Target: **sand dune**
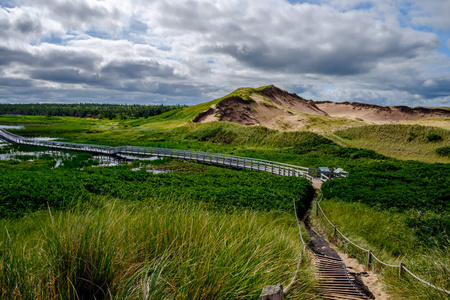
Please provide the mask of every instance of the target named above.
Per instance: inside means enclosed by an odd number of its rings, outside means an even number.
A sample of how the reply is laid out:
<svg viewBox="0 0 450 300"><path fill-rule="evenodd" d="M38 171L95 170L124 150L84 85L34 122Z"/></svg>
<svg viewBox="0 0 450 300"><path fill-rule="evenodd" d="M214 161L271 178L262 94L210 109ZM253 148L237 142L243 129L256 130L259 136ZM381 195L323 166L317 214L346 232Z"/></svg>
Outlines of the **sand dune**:
<svg viewBox="0 0 450 300"><path fill-rule="evenodd" d="M325 101L323 102L315 102L318 107L333 117L343 117L353 119L358 119L370 123L377 123L379 124L394 123L429 118L450 118L450 111L444 109L434 108L412 108L405 106L382 106L352 102L335 103L330 101Z"/></svg>
<svg viewBox="0 0 450 300"><path fill-rule="evenodd" d="M329 101L317 101L307 100L295 94L289 93L274 86L268 86L256 89L244 88L234 92L198 115L193 121L198 122L223 121L234 122L245 126L262 125L272 129L293 130L309 129L316 125L313 120L315 115L321 117L320 123L336 123L336 118L340 118L338 123L341 128L350 126L357 121L368 123L384 124L418 120L428 118L450 118L450 110L435 108L412 108L404 106L382 106L352 102L337 103Z"/></svg>

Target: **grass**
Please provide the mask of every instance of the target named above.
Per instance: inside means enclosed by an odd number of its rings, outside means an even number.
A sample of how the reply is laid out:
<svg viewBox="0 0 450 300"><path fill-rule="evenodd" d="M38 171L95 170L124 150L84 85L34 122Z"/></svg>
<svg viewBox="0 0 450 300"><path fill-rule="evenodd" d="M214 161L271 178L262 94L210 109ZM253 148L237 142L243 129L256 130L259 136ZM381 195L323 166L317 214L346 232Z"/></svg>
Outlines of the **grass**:
<svg viewBox="0 0 450 300"><path fill-rule="evenodd" d="M306 131L280 131L268 129L261 126L247 127L227 122L215 122L200 124L186 122L181 125L173 125L172 121L162 122L156 121L152 118L144 119L111 121L94 119L30 117L27 123L27 117L21 117L15 122L8 116L0 116L0 123L17 124L27 124L24 130L10 130L15 133L23 135L36 135L56 137L65 141L108 145L112 146L133 145L204 151L238 155L271 160L309 167L329 166L334 167L351 167L365 162L365 160L343 158L337 157L334 153L340 149L328 139L318 134ZM57 129L51 131L51 127Z"/></svg>
<svg viewBox="0 0 450 300"><path fill-rule="evenodd" d="M374 254L383 261L396 266L401 262L411 271L423 279L441 288L450 289L448 278L450 274L450 254L448 248L440 249L424 246L411 229L405 224L413 212L405 213L390 211L381 211L367 205L359 203L347 203L335 198L322 201L321 205L326 215L337 227L343 233L355 243L367 249L371 249ZM447 299L446 294L427 287L408 275L399 277L397 268L385 268L383 282L389 293L396 299ZM357 252L355 248L351 246L351 250L362 257L367 258L361 253ZM322 224L317 218L313 221L317 224ZM333 230L328 229L331 239Z"/></svg>
<svg viewBox="0 0 450 300"><path fill-rule="evenodd" d="M393 157L402 160L417 160L429 163L434 163L439 162L446 163L450 163L450 158L439 156L435 151L436 148L450 145L450 131L443 128L414 125L367 125L369 126L356 127L338 131L333 134L339 138L340 143L348 147L353 147L371 149L385 155ZM431 134L436 134L440 136L442 140L434 142L426 138Z"/></svg>
<svg viewBox="0 0 450 300"><path fill-rule="evenodd" d="M92 168L92 155L74 153L68 165L52 169L54 164L51 155L32 161L0 161L0 170L5 171L5 176L0 177L1 200L0 241L0 298L5 299L201 299L255 299L261 292L262 287L280 282L287 286L293 276L302 250L294 216L292 199L301 196L304 203L297 202L297 208L304 211L313 195L312 186L305 180L168 160L151 162L137 171L130 170L140 164L103 168ZM305 260L301 266L298 279L288 296L293 299L312 299L316 293L310 262ZM152 174L145 171L146 167L173 170L166 174Z"/></svg>
<svg viewBox="0 0 450 300"><path fill-rule="evenodd" d="M292 277L301 248L295 223L291 214L279 212L260 212L244 210L230 214L219 211L211 211L198 206L174 204L168 199L162 199L159 205L137 204L126 204L109 199L97 199L97 207L81 208L70 211L52 213L34 213L22 219L1 221L0 243L0 296L4 299L80 299L84 298L151 299L254 299L259 295L263 286L280 282L286 285ZM297 299L311 299L315 293L311 266L304 262L294 289L289 293L288 298Z"/></svg>
<svg viewBox="0 0 450 300"><path fill-rule="evenodd" d="M288 132L271 130L263 127L246 127L230 123L195 124L189 121L192 115L205 107L196 107L188 111L182 110L173 111L147 120L140 119L111 122L104 120L86 120L82 122L68 118L54 119L20 117L17 123L8 118L10 124L22 124L27 121L25 130L16 130L17 133L50 135L70 141L114 145L136 145L199 150L247 156L295 164L308 167L328 166L333 167L344 167L357 181L358 186L363 186L367 179L379 176L384 177L381 183L374 182L364 191L368 195L379 186L388 191L393 178L405 184L392 190L393 196L406 195L417 188L414 184L416 176L424 184L416 189L426 193L434 179L442 180L449 177L439 175L444 168L429 166L419 163L406 180L402 180L397 174L389 174L390 164L413 164L409 162L400 162L393 158L387 157L371 150L357 148L363 147L376 150L383 154L393 156L403 160L410 159L429 161L449 162L447 157L439 157L434 149L449 145L449 131L441 128L406 125L377 125L346 129L329 135L334 141L312 132ZM345 202L338 200L324 201L324 207L332 220L343 232L362 245L373 250L375 254L384 260L396 263L402 258L408 268L436 284L445 287L448 276L449 256L447 248L440 249L423 243L412 227L408 225L408 219L418 215L418 220L438 222L444 221L430 214L435 212L409 211L402 206L402 211L394 209L382 209L359 203ZM439 299L443 294L433 292L414 281L408 282L408 276L400 278L388 274L386 282L392 294L399 299L408 299L408 290L419 298ZM255 212L268 222L278 222L270 210ZM431 133L441 136L441 141L430 141L427 137ZM356 193L353 185L339 191L347 194ZM224 214L224 210L216 210L209 205L208 213ZM447 185L438 190L441 199L445 198ZM412 197L413 205L416 209L423 199ZM373 169L370 174L358 171L362 169ZM4 123L5 117L0 115L0 123ZM239 213L232 210L227 214L234 215ZM181 277L189 275L189 271L184 271ZM23 249L23 244L19 243L17 249ZM54 126L56 131L45 130ZM146 274L159 274L156 270ZM117 198L126 199L118 195L113 195ZM431 169L427 173L422 169ZM41 240L34 237L29 240ZM373 201L378 198L375 193ZM92 185L99 188L103 185ZM68 212L58 212L62 215ZM263 184L259 188L264 189Z"/></svg>

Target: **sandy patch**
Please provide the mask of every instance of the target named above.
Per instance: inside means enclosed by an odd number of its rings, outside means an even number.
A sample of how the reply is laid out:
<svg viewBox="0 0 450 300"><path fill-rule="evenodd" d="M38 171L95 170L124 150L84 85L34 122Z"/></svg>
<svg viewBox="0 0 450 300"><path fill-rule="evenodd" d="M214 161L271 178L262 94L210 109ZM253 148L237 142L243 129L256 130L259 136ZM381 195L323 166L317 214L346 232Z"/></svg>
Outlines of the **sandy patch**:
<svg viewBox="0 0 450 300"><path fill-rule="evenodd" d="M404 106L386 106L386 107L368 104L343 102L344 103L324 102L316 102L317 107L326 112L333 117L343 117L372 123L381 124L396 123L401 122L418 120L426 118L441 118L450 117L450 111L442 109L412 108Z"/></svg>

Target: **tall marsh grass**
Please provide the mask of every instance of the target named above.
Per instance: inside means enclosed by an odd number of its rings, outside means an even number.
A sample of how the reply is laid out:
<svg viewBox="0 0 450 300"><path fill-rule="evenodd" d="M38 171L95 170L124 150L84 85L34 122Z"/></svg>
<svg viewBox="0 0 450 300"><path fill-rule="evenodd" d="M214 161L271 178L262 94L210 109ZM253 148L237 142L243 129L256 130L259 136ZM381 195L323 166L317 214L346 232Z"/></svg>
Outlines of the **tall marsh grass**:
<svg viewBox="0 0 450 300"><path fill-rule="evenodd" d="M293 216L285 212L261 212L245 210L233 213L207 210L198 205L166 202L151 206L141 203L123 204L107 199L99 207L79 208L71 211L50 213L41 211L16 220L1 220L0 245L0 298L5 299L207 299L254 299L259 295L263 286L280 282L286 285L292 278L302 248ZM311 273L311 266L304 261L295 286L288 295L288 299L314 299L314 284Z"/></svg>

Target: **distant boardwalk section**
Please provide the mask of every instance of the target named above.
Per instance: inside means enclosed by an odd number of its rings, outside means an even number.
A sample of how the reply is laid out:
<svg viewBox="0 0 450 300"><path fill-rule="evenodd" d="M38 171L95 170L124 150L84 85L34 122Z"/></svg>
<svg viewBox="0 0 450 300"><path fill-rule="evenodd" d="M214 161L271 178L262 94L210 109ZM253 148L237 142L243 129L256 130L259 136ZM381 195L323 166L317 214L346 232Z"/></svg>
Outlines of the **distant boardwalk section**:
<svg viewBox="0 0 450 300"><path fill-rule="evenodd" d="M168 157L210 163L212 164L260 171L282 176L292 176L305 178L313 182L314 178L322 176L319 172L314 173L315 177L310 175L311 169L299 166L259 159L237 156L204 152L150 147L124 146L114 147L99 145L71 143L55 141L44 141L28 138L13 134L5 130L0 128L0 138L11 143L51 148L58 150L79 151L105 155L119 156L123 155ZM335 177L346 177L348 173L343 174ZM330 179L330 177L321 178L324 180Z"/></svg>

